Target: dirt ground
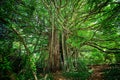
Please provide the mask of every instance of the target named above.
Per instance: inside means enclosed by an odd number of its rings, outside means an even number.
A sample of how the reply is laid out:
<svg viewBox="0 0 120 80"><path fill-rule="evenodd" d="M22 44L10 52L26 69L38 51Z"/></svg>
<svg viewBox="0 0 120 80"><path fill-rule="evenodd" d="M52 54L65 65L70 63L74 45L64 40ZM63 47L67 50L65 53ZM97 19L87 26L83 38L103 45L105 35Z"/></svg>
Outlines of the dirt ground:
<svg viewBox="0 0 120 80"><path fill-rule="evenodd" d="M101 72L105 69L109 68L109 66L107 65L93 65L92 67L91 65L91 70L92 68L93 72L89 80L103 80L103 72Z"/></svg>
<svg viewBox="0 0 120 80"><path fill-rule="evenodd" d="M110 65L94 65L89 67L93 70L93 72L89 78L88 80L103 80L103 70L111 68L108 66ZM55 72L57 73L53 73L53 76L54 80L71 80L69 79L68 79L62 75L62 72Z"/></svg>

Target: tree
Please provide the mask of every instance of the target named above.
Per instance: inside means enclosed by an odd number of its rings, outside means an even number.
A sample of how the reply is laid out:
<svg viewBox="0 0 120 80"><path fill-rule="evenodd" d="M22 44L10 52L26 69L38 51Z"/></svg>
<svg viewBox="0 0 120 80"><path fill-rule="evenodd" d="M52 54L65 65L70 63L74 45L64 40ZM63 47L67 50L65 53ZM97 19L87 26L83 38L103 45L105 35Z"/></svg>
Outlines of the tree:
<svg viewBox="0 0 120 80"><path fill-rule="evenodd" d="M0 14L1 12L0 19L1 25L0 31L4 29L10 31L10 34L2 32L0 32L0 33L0 37L2 33L2 37L4 40L0 39L2 43L6 42L6 37L3 36L3 34L8 36L9 35L10 36L9 40L12 41L7 44L8 45L12 48L10 50L14 49L14 46L18 51L19 49L20 56L25 56L24 60L26 64L25 68L29 71L33 73L34 78L37 80L36 75L36 64L38 64L37 67L41 68L45 71L49 70L50 71L56 72L60 70L71 71L74 67L74 71L79 66L82 64L79 65L80 59L87 53L103 53L108 54L119 55L120 51L120 43L119 39L120 35L120 8L119 10L120 5L119 1L109 0L102 0L104 1L98 0L68 0L34 0L36 1L21 0L17 1L13 0L5 0L7 1L2 0L0 3ZM15 51L9 51L8 48L4 51L11 52L8 54L15 53ZM119 63L119 57L117 58L116 56L116 59ZM2 28L4 27L3 25L7 26L7 28ZM33 59L33 56L35 56L35 59ZM2 51L1 46L0 51ZM18 45L17 47L15 46ZM30 66L29 68L27 67Z"/></svg>

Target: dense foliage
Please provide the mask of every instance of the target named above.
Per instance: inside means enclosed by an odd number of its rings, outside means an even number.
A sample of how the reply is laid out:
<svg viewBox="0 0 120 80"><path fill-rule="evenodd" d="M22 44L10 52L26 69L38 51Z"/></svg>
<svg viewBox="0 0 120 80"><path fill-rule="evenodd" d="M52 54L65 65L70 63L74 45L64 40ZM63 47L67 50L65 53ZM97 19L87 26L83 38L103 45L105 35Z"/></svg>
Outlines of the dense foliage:
<svg viewBox="0 0 120 80"><path fill-rule="evenodd" d="M92 71L88 66L93 65L120 63L120 1L118 0L62 0L1 0L0 3L0 71L0 76L1 80L31 80L47 79L53 80L53 76L49 73L53 73L61 71L63 72L63 76L65 76L68 78L78 80L76 79L86 80L91 75Z"/></svg>

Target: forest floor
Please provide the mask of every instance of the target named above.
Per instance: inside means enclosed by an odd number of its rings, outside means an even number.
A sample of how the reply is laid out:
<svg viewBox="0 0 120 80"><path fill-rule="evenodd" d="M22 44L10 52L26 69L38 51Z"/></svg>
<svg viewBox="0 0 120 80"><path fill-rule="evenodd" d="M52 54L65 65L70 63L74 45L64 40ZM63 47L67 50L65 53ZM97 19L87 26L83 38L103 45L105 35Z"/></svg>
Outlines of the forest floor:
<svg viewBox="0 0 120 80"><path fill-rule="evenodd" d="M91 65L91 70L92 68L93 72L89 80L103 80L103 70L109 68L109 66L107 65L93 65L92 67Z"/></svg>
<svg viewBox="0 0 120 80"><path fill-rule="evenodd" d="M57 72L53 74L54 80L69 80L67 78L62 75L62 72Z"/></svg>
<svg viewBox="0 0 120 80"><path fill-rule="evenodd" d="M88 80L103 80L103 72L101 72L105 69L109 68L109 66L107 65L94 65L90 67L93 71L93 72ZM67 77L62 76L62 73L60 72L55 73L53 74L54 80L71 80L66 78Z"/></svg>

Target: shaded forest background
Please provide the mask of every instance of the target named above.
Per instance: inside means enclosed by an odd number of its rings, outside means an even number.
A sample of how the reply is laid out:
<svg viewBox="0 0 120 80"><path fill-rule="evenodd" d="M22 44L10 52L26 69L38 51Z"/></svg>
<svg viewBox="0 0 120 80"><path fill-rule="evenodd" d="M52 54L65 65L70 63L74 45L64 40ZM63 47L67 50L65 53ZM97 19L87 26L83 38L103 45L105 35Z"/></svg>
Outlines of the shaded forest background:
<svg viewBox="0 0 120 80"><path fill-rule="evenodd" d="M46 80L53 80L53 77L51 73L62 72L64 76L71 79L80 80L85 80L89 78L93 71L88 67L94 65L118 64L120 63L120 0L1 0L0 3L0 79L3 80ZM118 73L117 75L119 75L120 69L114 69L111 74ZM113 80L120 79L120 76L116 76L116 79L110 79ZM113 72L117 70L119 72ZM114 75L109 75L112 76Z"/></svg>

